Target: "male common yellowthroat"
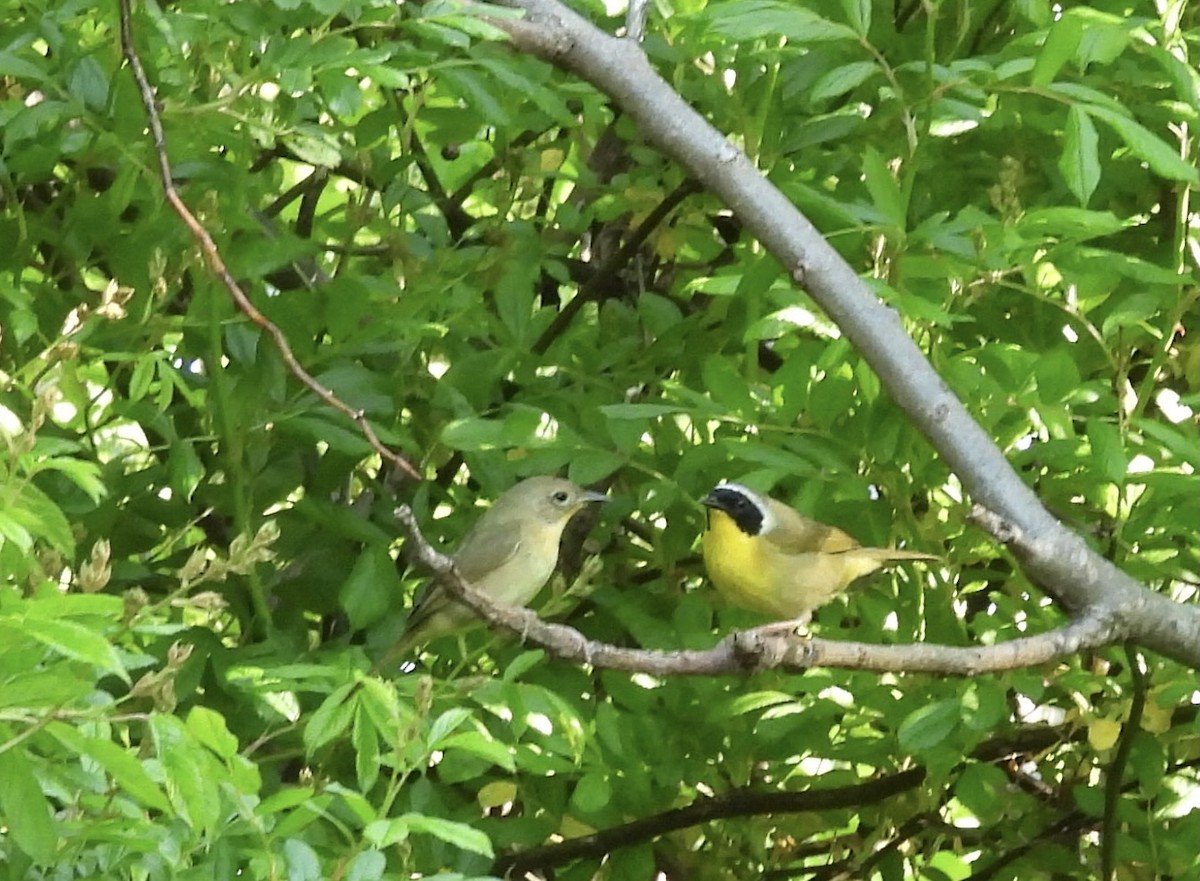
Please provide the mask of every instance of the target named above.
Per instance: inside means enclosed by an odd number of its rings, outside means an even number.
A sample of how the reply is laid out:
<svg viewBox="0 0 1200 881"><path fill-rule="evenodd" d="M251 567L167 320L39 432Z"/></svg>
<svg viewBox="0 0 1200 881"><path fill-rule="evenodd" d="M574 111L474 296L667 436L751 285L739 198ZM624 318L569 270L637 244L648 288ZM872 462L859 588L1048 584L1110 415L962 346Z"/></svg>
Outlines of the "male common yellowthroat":
<svg viewBox="0 0 1200 881"><path fill-rule="evenodd" d="M718 591L735 605L776 618L807 622L813 611L835 597L856 579L898 560L935 560L939 558L927 554L899 549L863 547L844 531L805 517L781 502L762 496L737 483L721 483L700 501L709 508L707 526L702 539L703 556L708 574Z"/></svg>
<svg viewBox="0 0 1200 881"><path fill-rule="evenodd" d="M557 564L561 535L570 518L588 503L609 501L609 496L581 488L568 480L544 476L525 479L502 494L468 531L452 558L465 581L501 606L523 606L530 602L548 581ZM441 587L434 583L415 605L397 645L388 655L392 658L434 638L466 629L481 621L470 609L455 600Z"/></svg>

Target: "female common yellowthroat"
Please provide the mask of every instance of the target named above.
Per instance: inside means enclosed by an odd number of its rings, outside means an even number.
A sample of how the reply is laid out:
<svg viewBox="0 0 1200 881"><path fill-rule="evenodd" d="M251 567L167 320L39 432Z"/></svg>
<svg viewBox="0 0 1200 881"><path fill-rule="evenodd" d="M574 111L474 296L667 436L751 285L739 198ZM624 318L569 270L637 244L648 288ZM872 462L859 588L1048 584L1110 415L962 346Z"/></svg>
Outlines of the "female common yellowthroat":
<svg viewBox="0 0 1200 881"><path fill-rule="evenodd" d="M570 518L588 503L609 501L609 496L581 488L568 480L544 476L525 479L501 495L471 528L452 557L464 581L502 606L523 606L530 602L548 581L557 564L561 535ZM434 583L415 605L397 645L387 656L393 657L435 638L469 628L481 621L470 609L452 599L444 589Z"/></svg>
<svg viewBox="0 0 1200 881"><path fill-rule="evenodd" d="M813 611L835 597L856 579L898 560L935 560L939 558L927 554L899 549L863 547L846 532L803 516L790 507L735 483L722 483L700 501L709 508L706 528L701 542L707 573L718 591L737 606L778 618L806 622Z"/></svg>

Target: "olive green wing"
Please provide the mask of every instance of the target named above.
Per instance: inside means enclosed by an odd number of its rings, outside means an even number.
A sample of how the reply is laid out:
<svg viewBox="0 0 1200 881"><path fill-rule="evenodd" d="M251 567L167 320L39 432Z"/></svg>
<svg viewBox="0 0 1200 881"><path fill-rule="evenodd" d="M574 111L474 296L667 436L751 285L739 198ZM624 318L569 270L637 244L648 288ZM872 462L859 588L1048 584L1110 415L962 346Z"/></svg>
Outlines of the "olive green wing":
<svg viewBox="0 0 1200 881"><path fill-rule="evenodd" d="M783 553L792 554L825 553L835 554L855 549L861 546L854 538L841 530L815 520L805 517L782 503L773 503L771 509L777 526L764 538Z"/></svg>
<svg viewBox="0 0 1200 881"><path fill-rule="evenodd" d="M458 571L468 583L475 583L516 556L520 549L518 524L505 518L488 518L489 510L463 539L453 556ZM444 589L432 581L416 602L405 626L405 647L421 640L422 633L433 620L451 606L463 612L469 621L470 613L452 601Z"/></svg>
<svg viewBox="0 0 1200 881"><path fill-rule="evenodd" d="M504 517L488 518L489 511L465 537L453 556L457 568L467 582L473 583L512 560L520 551L520 524L516 519Z"/></svg>

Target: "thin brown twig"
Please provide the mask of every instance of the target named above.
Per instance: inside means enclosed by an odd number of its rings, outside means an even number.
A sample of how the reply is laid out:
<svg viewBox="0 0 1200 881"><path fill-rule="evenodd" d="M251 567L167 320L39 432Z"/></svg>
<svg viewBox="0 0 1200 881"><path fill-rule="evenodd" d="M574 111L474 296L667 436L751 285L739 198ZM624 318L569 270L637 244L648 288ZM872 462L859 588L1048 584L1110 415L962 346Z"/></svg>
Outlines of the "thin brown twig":
<svg viewBox="0 0 1200 881"><path fill-rule="evenodd" d="M409 461L384 445L361 409L352 408L312 376L297 360L285 335L275 324L256 308L229 271L214 240L179 195L174 183L157 101L154 92L133 42L131 18L131 0L119 0L120 28L122 51L132 71L151 131L161 184L167 201L197 242L207 266L225 287L238 309L270 337L289 371L322 401L356 423L371 446L385 460L418 481L423 477Z"/></svg>

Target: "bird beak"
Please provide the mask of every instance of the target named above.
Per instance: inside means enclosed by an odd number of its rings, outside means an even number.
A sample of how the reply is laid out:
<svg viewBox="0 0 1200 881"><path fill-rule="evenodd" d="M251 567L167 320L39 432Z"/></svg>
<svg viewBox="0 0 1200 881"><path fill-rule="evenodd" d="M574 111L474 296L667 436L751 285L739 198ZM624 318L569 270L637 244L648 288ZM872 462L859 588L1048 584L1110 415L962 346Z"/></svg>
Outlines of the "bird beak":
<svg viewBox="0 0 1200 881"><path fill-rule="evenodd" d="M612 501L612 498L606 494L587 490L582 493L581 498L582 502L606 503Z"/></svg>
<svg viewBox="0 0 1200 881"><path fill-rule="evenodd" d="M699 501L701 504L707 507L721 507L718 500L713 493L709 493Z"/></svg>

